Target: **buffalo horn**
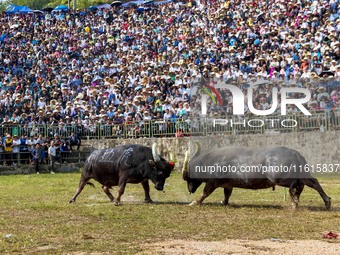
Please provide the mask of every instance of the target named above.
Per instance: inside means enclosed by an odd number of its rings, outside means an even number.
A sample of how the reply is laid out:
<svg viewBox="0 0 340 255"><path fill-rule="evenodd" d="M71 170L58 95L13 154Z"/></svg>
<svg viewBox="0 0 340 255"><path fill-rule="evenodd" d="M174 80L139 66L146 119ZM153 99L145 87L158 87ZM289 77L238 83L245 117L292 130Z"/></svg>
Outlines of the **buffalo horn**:
<svg viewBox="0 0 340 255"><path fill-rule="evenodd" d="M185 153L185 157L182 170L182 176L184 180L187 180L188 174L188 168L187 170L188 164L188 154L189 154L187 150Z"/></svg>
<svg viewBox="0 0 340 255"><path fill-rule="evenodd" d="M191 158L198 157L196 156L200 155L201 151L201 146L199 142L197 141L195 141L196 146L196 150L194 156Z"/></svg>
<svg viewBox="0 0 340 255"><path fill-rule="evenodd" d="M169 158L171 162L174 162L173 155L171 150L169 150Z"/></svg>
<svg viewBox="0 0 340 255"><path fill-rule="evenodd" d="M153 143L152 148L152 152L153 158L156 163L160 162L161 160L157 152L157 149L156 148L157 144L155 143Z"/></svg>

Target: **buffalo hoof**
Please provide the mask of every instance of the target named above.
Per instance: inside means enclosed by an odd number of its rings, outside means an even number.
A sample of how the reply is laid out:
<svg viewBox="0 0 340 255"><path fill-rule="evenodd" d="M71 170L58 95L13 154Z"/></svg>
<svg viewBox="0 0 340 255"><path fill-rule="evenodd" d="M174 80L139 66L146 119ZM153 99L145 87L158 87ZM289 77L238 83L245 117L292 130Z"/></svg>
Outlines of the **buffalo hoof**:
<svg viewBox="0 0 340 255"><path fill-rule="evenodd" d="M326 208L328 211L331 207L331 200L330 200L326 202L325 203Z"/></svg>
<svg viewBox="0 0 340 255"><path fill-rule="evenodd" d="M198 205L200 204L196 201L194 201L190 203L189 206L193 206Z"/></svg>
<svg viewBox="0 0 340 255"><path fill-rule="evenodd" d="M223 206L228 206L229 204L229 203L224 201L220 201L220 204Z"/></svg>
<svg viewBox="0 0 340 255"><path fill-rule="evenodd" d="M72 199L69 201L69 204L72 203L76 202L74 201L76 200Z"/></svg>
<svg viewBox="0 0 340 255"><path fill-rule="evenodd" d="M292 209L295 210L298 208L298 203L293 202L292 205Z"/></svg>
<svg viewBox="0 0 340 255"><path fill-rule="evenodd" d="M145 198L144 203L153 203L155 202L151 199L146 199Z"/></svg>
<svg viewBox="0 0 340 255"><path fill-rule="evenodd" d="M116 206L120 206L121 204L122 203L116 201L112 203Z"/></svg>

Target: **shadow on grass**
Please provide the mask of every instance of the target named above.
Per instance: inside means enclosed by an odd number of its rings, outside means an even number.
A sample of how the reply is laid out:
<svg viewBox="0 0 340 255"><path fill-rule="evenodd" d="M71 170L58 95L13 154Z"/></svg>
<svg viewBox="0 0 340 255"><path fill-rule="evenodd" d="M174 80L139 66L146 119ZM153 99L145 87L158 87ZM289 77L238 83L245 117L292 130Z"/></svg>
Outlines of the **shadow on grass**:
<svg viewBox="0 0 340 255"><path fill-rule="evenodd" d="M332 209L328 210L323 206L301 206L297 209L301 210L305 210L318 212L322 211L331 212L340 212L340 207L332 207L330 208Z"/></svg>
<svg viewBox="0 0 340 255"><path fill-rule="evenodd" d="M285 205L273 205L247 204L230 204L226 206L221 203L215 202L205 202L200 206L218 207L222 207L236 209L248 208L251 209L268 209L285 210L283 209L293 210L289 204ZM122 204L119 206L130 205L154 205L158 206L159 205L179 205L188 206L192 202L176 201L155 201L152 203L146 203L143 201L122 201ZM328 211L335 212L340 212L340 207L333 207L329 210L322 206L299 206L296 211L312 211L319 212L323 211L328 212ZM75 205L96 206L107 205L112 204L110 205L114 206L112 202L101 200L103 201L96 201L94 204L92 200L91 203L81 202L76 202ZM192 207L199 207L197 204ZM71 205L73 204L68 204Z"/></svg>
<svg viewBox="0 0 340 255"><path fill-rule="evenodd" d="M284 207L285 206L277 205L264 205L244 204L230 204L226 206L221 203L217 202L204 202L201 206L217 207L234 208L259 208L278 209L283 209ZM163 205L161 204L172 205L183 205L190 206L188 205L192 202L186 202L166 201L156 201L152 204L156 204ZM193 207L199 207L198 205L194 205Z"/></svg>

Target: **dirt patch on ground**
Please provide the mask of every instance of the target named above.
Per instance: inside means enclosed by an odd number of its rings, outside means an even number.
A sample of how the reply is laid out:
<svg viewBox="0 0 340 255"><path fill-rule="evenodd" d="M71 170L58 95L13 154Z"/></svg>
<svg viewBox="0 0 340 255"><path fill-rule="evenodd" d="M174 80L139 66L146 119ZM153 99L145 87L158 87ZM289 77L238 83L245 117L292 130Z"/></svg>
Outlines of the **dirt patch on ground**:
<svg viewBox="0 0 340 255"><path fill-rule="evenodd" d="M274 254L279 255L296 255L315 254L340 255L340 241L336 240L332 241L322 240L280 240L276 239L270 240L260 240L256 241L252 240L235 240L217 241L210 242L204 241L193 241L175 240L143 245L142 250L144 250L138 254L143 255L155 254L178 255L183 255L181 254L190 255L202 254L217 255L231 255L235 254L240 255L252 254L257 255L270 255Z"/></svg>

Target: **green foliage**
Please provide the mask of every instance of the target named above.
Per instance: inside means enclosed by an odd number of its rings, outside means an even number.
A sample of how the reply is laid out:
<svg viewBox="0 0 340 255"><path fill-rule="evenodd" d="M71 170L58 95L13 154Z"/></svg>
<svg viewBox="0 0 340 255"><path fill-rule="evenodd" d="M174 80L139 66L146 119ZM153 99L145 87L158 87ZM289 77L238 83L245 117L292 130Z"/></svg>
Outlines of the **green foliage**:
<svg viewBox="0 0 340 255"><path fill-rule="evenodd" d="M8 0L6 3L6 7L9 4L21 5L25 5L32 9L42 9L45 5L49 3L49 1L47 0Z"/></svg>
<svg viewBox="0 0 340 255"><path fill-rule="evenodd" d="M5 10L6 7L10 4L21 5L25 5L32 9L37 10L39 10L45 7L55 7L59 5L68 5L68 0L57 0L53 1L47 0L8 0L0 3L0 10ZM91 0L76 0L76 8L79 9L84 9L92 5L97 5L105 3L109 3L112 1L102 0L95 0L97 1ZM70 0L70 8L73 9L73 1L75 0Z"/></svg>

